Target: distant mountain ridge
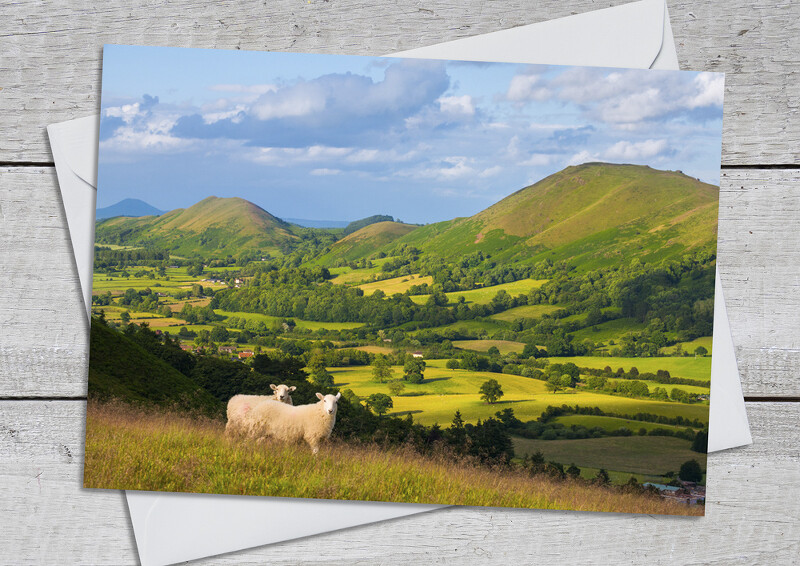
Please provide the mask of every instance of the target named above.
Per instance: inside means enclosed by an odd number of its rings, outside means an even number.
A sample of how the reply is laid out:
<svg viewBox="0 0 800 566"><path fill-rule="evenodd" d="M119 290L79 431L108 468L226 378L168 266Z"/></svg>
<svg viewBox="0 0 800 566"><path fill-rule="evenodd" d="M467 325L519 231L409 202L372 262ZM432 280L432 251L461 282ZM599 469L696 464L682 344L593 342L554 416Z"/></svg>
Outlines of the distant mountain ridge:
<svg viewBox="0 0 800 566"><path fill-rule="evenodd" d="M96 211L96 220L100 220L119 216L126 217L159 216L165 212L139 199L128 198L107 207L99 208Z"/></svg>

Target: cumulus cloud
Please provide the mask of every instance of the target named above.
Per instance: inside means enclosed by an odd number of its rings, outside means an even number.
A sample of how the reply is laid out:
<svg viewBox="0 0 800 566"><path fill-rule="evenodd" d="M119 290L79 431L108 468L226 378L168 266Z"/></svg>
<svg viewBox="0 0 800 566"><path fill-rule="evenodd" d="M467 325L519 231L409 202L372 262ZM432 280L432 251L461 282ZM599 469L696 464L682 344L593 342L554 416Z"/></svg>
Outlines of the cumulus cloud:
<svg viewBox="0 0 800 566"><path fill-rule="evenodd" d="M462 96L454 96L440 97L438 100L441 112L448 114L472 116L475 114L475 107L472 97L468 95L464 95Z"/></svg>
<svg viewBox="0 0 800 566"><path fill-rule="evenodd" d="M653 157L663 152L667 147L667 143L665 139L654 140L653 138L639 142L619 141L608 149L604 154L605 158L615 160L623 159L626 160L635 160Z"/></svg>
<svg viewBox="0 0 800 566"><path fill-rule="evenodd" d="M568 70L551 81L557 98L580 106L589 116L631 131L639 123L701 108L722 106L723 76L715 73L701 73L690 80L686 74L665 72L615 71L610 72L599 69L575 68Z"/></svg>
<svg viewBox="0 0 800 566"><path fill-rule="evenodd" d="M539 101L545 100L551 97L553 93L550 89L542 85L542 79L540 75L532 74L521 74L513 77L510 82L506 95L507 100L518 102L522 102L534 100Z"/></svg>
<svg viewBox="0 0 800 566"><path fill-rule="evenodd" d="M182 137L242 139L255 146L353 145L357 142L369 143L365 136L376 142L381 139L388 146L388 137L395 128L403 128L406 120L418 114L425 108L438 108L438 101L451 85L444 61L405 60L393 63L386 68L382 80L374 80L368 76L352 73L331 73L308 80L300 80L263 92L250 102L242 112L224 117L209 113L204 117L198 114L184 116L177 122L174 133ZM461 110L468 109L461 100ZM235 108L224 110L232 113ZM455 101L444 102L453 105Z"/></svg>
<svg viewBox="0 0 800 566"><path fill-rule="evenodd" d="M723 104L724 90L724 75L715 73L701 73L694 78L694 84L698 91L696 95L688 99L688 107L693 108L712 106L720 106Z"/></svg>

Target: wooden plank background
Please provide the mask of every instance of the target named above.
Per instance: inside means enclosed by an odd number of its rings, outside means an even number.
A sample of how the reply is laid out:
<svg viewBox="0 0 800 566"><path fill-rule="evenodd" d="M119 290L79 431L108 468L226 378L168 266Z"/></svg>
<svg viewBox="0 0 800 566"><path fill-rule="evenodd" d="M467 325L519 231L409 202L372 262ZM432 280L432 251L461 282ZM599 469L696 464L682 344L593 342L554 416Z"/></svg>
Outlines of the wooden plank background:
<svg viewBox="0 0 800 566"><path fill-rule="evenodd" d="M625 3L615 1L565 0L491 2L487 0L366 2L362 0L283 0L218 3L181 0L170 2L113 0L94 7L73 0L57 3L21 2L0 4L0 407L0 564L135 564L137 560L126 508L119 492L90 492L80 489L86 384L86 323L63 210L45 132L46 124L96 113L99 102L100 56L103 43L119 43L361 54L383 54ZM710 456L707 517L694 519L470 508L456 508L203 560L202 564L377 564L435 563L494 564L544 562L567 564L800 563L800 445L797 432L800 410L800 4L791 1L687 0L668 2L681 68L727 72L721 186L719 262L755 445Z"/></svg>

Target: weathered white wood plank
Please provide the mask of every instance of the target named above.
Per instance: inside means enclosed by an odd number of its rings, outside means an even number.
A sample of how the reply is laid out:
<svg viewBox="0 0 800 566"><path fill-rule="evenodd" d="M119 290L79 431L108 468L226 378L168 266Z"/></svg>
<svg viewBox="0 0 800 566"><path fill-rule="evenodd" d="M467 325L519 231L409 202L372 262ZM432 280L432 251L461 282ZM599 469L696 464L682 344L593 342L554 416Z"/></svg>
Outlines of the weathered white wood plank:
<svg viewBox="0 0 800 566"><path fill-rule="evenodd" d="M481 2L403 0L391 3L356 0L275 0L268 3L252 0L230 3L205 3L189 0L174 2L107 2L91 7L75 0L57 3L19 2L0 4L0 88L0 125L0 161L51 161L44 131L46 124L96 113L99 101L101 47L105 43L141 44L236 49L363 54L382 54L479 34L621 4L629 0L600 0ZM800 49L800 3L763 1L756 5L746 0L682 1L669 1L680 63L685 69L727 71L723 163L728 164L798 163L797 149L800 145L800 64L796 55Z"/></svg>
<svg viewBox="0 0 800 566"><path fill-rule="evenodd" d="M423 563L493 564L530 563L577 564L645 563L650 564L778 564L795 562L800 552L800 502L792 494L800 490L800 445L796 441L796 426L800 416L800 403L752 403L748 405L755 443L751 447L714 454L709 459L709 501L705 519L475 508L456 508L203 560L200 564L394 564ZM0 563L29 564L79 563L120 565L136 563L135 550L124 502L118 492L81 490L85 403L76 401L0 401Z"/></svg>
<svg viewBox="0 0 800 566"><path fill-rule="evenodd" d="M54 171L50 168L8 168L0 171L0 276L5 281L0 287L0 396L77 396L86 394L86 327L76 271ZM726 170L722 178L719 257L731 325L745 393L758 396L800 396L800 332L800 232L800 169L796 170Z"/></svg>

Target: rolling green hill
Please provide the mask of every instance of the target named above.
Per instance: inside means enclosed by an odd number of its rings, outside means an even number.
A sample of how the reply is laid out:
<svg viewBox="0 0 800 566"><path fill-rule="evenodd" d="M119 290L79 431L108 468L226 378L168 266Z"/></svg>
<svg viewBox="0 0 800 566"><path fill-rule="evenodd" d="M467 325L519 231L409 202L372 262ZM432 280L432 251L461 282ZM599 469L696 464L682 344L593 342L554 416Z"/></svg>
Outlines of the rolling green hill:
<svg viewBox="0 0 800 566"><path fill-rule="evenodd" d="M322 264L338 259L354 260L369 256L377 250L414 231L418 226L390 221L384 221L367 225L349 234L332 245L330 251L319 259Z"/></svg>
<svg viewBox="0 0 800 566"><path fill-rule="evenodd" d="M567 168L516 192L474 216L436 223L419 228L398 241L444 257L463 255L479 250L491 254L495 261L571 260L583 268L589 269L639 257L646 261L655 261L680 255L690 250L713 249L716 241L719 189L678 172L656 170L646 166L589 163Z"/></svg>
<svg viewBox="0 0 800 566"><path fill-rule="evenodd" d="M224 408L221 402L189 378L164 361L153 355L121 333L111 329L97 321L92 321L90 338L89 397L103 399L117 399L128 403L178 408L184 411L196 411L209 416L220 416Z"/></svg>
<svg viewBox="0 0 800 566"><path fill-rule="evenodd" d="M300 241L288 224L252 203L240 198L220 198L211 196L186 209L176 209L157 217L151 216L137 218L119 217L99 222L96 228L96 242L101 243L135 245L147 245L169 249L175 254L184 256L237 254L249 250L274 250L280 246Z"/></svg>

